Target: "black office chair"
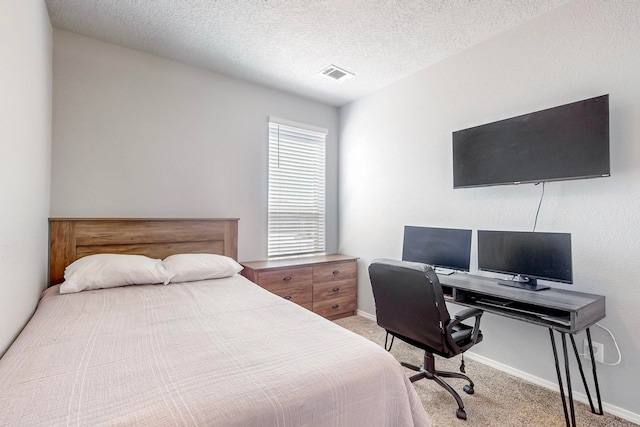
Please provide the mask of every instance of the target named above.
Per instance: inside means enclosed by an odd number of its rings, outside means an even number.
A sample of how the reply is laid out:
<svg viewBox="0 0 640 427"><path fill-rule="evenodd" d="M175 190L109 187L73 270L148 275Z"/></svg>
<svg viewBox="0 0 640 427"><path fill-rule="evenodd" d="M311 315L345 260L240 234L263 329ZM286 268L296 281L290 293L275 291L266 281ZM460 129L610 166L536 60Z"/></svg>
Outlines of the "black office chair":
<svg viewBox="0 0 640 427"><path fill-rule="evenodd" d="M470 382L462 389L469 394L474 394L474 384L469 377L461 373L435 370L434 354L447 358L461 354L477 343L481 342L483 337L479 328L482 311L475 308L465 309L450 318L445 302L441 285L437 276L430 265L382 259L376 259L369 265L369 272L376 308L377 324L387 331L387 337L392 336L389 348L385 339L385 349L390 350L395 337L425 351L423 364L419 366L401 362L404 367L420 372L410 377L411 383L423 378L434 380L452 394L459 405L455 416L466 421L466 414L461 397L442 377L459 378ZM464 320L475 316L475 323L473 327L460 323ZM464 358L460 370L464 373Z"/></svg>

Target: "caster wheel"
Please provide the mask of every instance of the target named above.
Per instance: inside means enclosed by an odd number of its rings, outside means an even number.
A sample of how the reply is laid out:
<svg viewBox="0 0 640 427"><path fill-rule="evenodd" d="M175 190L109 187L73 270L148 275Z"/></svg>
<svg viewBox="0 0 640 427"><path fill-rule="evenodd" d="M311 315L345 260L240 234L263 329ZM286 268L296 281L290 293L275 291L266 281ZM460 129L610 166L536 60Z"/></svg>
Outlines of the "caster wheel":
<svg viewBox="0 0 640 427"><path fill-rule="evenodd" d="M474 390L473 386L467 385L466 384L463 388L463 391L470 395L474 394Z"/></svg>
<svg viewBox="0 0 640 427"><path fill-rule="evenodd" d="M461 408L459 408L458 410L457 408L456 414L457 418L464 420L468 419L467 418L467 416L465 410Z"/></svg>

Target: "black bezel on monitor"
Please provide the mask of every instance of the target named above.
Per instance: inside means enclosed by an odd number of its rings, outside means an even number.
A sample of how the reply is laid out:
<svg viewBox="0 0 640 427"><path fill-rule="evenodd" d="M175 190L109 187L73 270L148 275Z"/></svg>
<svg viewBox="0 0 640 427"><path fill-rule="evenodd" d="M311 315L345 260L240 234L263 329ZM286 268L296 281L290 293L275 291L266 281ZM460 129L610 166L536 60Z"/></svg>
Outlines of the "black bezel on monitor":
<svg viewBox="0 0 640 427"><path fill-rule="evenodd" d="M568 284L573 284L572 258L571 237L571 233L541 232L502 231L488 230L478 230L477 243L478 241L478 270L483 271L512 275L521 278L526 278L530 280L499 281L499 283L526 288L527 283L532 286L537 285L537 279ZM568 259L568 272L562 277L558 274L554 276L532 273L525 271L517 271L517 267L511 268L495 268L483 265L483 257L482 252L486 249L483 247L485 240L485 236L493 233L508 236L513 236L536 235L536 237L552 236L565 239L564 244L568 243L568 248L565 248L566 253L564 254Z"/></svg>
<svg viewBox="0 0 640 427"><path fill-rule="evenodd" d="M470 258L471 250L472 230L468 229L447 228L418 226L410 226L408 225L404 227L402 261L419 262L428 264L434 267L466 272L470 271ZM431 233L441 238L448 234L452 238L456 238L459 243L465 243L465 253L459 258L464 258L464 265L449 265L439 262L433 262L433 259L429 260L413 256L407 255L407 233L412 230L424 233ZM464 237L464 242L462 241Z"/></svg>

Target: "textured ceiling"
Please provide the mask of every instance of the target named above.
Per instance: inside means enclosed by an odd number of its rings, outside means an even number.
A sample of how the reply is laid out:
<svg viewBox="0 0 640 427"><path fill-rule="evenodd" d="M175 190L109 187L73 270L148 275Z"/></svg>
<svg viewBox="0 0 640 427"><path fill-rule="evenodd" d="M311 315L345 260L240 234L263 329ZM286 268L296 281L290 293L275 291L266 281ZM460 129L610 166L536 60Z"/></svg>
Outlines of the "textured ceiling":
<svg viewBox="0 0 640 427"><path fill-rule="evenodd" d="M563 4L569 0L326 0L319 1L293 0L45 0L53 26L105 41L202 67L226 75L288 91L338 106L362 97L413 73L507 30ZM356 74L354 78L338 83L319 74L330 63Z"/></svg>

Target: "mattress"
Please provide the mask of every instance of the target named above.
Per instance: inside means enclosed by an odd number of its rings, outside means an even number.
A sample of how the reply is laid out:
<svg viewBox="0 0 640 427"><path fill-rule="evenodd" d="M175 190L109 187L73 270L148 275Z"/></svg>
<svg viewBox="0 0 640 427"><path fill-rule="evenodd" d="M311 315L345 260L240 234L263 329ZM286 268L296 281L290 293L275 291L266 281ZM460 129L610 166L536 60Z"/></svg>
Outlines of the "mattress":
<svg viewBox="0 0 640 427"><path fill-rule="evenodd" d="M238 274L229 278L167 285L131 286L60 295L56 285L44 291L34 316L0 361L0 425L130 425L303 426L427 426L429 420L413 387L398 362L379 346L257 286Z"/></svg>

